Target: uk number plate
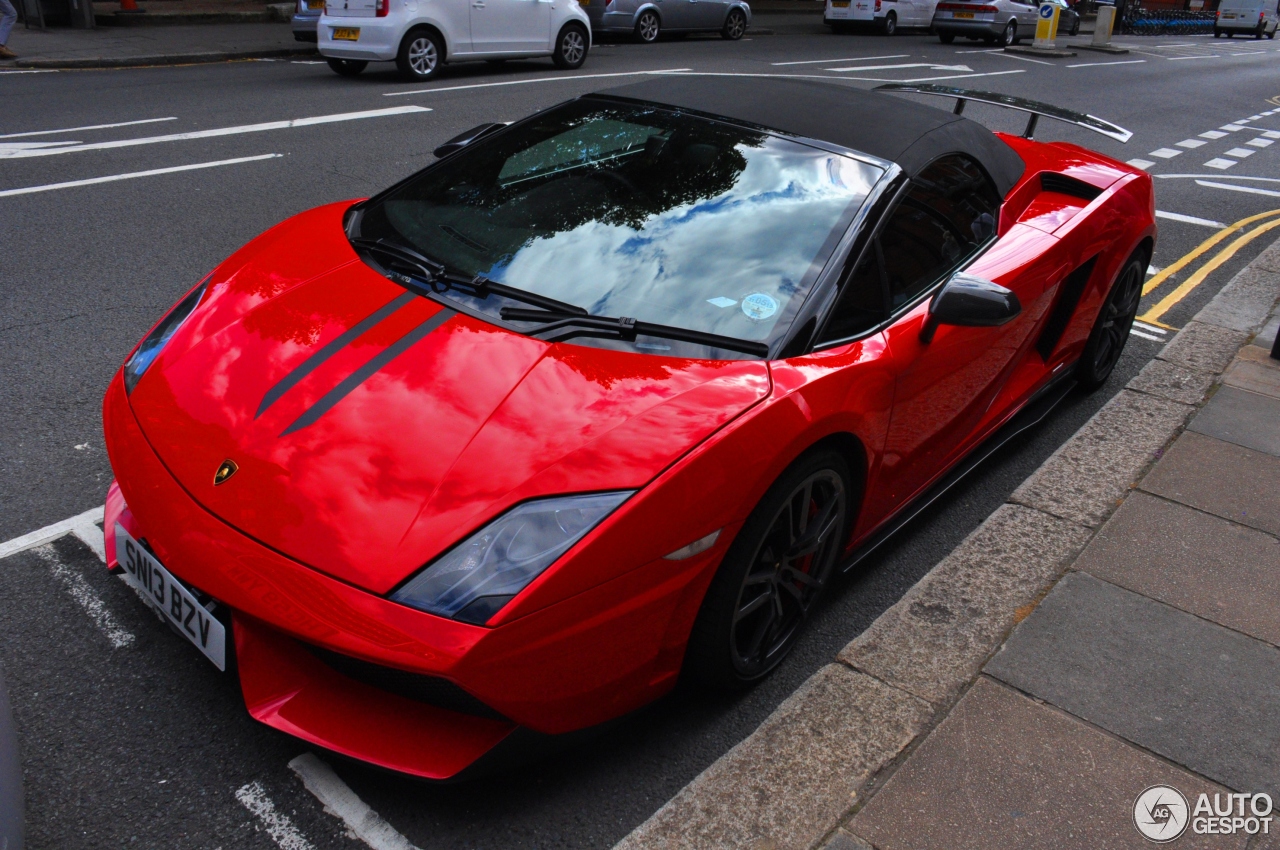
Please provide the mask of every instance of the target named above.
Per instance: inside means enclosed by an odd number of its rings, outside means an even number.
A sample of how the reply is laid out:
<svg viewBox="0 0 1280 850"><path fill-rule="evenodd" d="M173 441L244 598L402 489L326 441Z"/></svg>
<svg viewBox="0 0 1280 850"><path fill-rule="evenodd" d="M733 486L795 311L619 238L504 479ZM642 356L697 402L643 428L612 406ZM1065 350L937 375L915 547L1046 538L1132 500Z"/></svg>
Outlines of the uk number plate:
<svg viewBox="0 0 1280 850"><path fill-rule="evenodd" d="M337 40L358 41L360 30L359 28L333 28L333 39Z"/></svg>
<svg viewBox="0 0 1280 850"><path fill-rule="evenodd" d="M974 19L974 13L970 12L955 12L954 17L958 19Z"/></svg>
<svg viewBox="0 0 1280 850"><path fill-rule="evenodd" d="M165 568L118 524L115 526L117 560L124 570L124 577L152 607L192 643L220 670L225 670L225 651L226 637L224 625L211 613Z"/></svg>

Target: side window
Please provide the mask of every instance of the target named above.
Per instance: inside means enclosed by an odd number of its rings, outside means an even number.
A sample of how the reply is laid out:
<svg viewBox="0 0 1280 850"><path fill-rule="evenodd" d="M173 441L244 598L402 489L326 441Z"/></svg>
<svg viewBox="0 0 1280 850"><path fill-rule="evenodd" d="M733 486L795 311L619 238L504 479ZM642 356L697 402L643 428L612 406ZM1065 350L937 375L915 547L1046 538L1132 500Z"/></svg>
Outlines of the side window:
<svg viewBox="0 0 1280 850"><path fill-rule="evenodd" d="M882 279L874 245L871 244L856 272L843 284L838 300L818 342L833 341L852 337L879 324L884 318Z"/></svg>
<svg viewBox="0 0 1280 850"><path fill-rule="evenodd" d="M912 180L912 187L901 203L891 212L878 238L887 280L891 312L910 303L977 252L995 232L1000 199L984 172L968 157L952 155L938 159Z"/></svg>

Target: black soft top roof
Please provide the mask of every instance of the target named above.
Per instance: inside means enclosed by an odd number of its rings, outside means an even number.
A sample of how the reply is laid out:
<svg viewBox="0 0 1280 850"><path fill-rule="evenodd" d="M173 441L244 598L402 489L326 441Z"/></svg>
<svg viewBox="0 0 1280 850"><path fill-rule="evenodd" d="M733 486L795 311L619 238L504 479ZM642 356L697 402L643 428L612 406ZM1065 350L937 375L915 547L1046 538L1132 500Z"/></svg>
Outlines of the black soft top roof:
<svg viewBox="0 0 1280 850"><path fill-rule="evenodd" d="M762 77L671 74L658 76L643 82L602 90L596 94L662 104L718 116L842 146L896 163L913 177L932 160L946 153L963 152L975 158L990 175L1004 198L1021 176L1026 165L1012 149L982 125L952 113L882 93L870 92L846 85L812 80Z"/></svg>

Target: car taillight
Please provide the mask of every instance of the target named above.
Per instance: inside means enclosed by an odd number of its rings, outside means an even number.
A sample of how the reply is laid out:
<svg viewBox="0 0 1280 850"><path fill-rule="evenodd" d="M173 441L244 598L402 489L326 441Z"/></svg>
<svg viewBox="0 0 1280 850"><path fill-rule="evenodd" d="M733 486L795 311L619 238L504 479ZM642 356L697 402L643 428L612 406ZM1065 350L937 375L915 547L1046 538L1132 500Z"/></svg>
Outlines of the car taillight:
<svg viewBox="0 0 1280 850"><path fill-rule="evenodd" d="M1265 12L1260 12L1259 15L1259 20L1261 21L1265 19Z"/></svg>
<svg viewBox="0 0 1280 850"><path fill-rule="evenodd" d="M376 17L385 17L388 15L389 11L390 0L377 0L376 11Z"/></svg>
<svg viewBox="0 0 1280 850"><path fill-rule="evenodd" d="M874 11L877 12L881 11L881 0L875 0Z"/></svg>

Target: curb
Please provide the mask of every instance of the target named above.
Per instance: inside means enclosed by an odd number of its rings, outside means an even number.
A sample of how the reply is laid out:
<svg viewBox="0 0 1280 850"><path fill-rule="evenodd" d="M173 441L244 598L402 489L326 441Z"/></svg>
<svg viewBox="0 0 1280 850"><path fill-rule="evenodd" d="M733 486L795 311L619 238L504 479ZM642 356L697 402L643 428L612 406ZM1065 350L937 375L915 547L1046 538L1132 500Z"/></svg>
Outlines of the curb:
<svg viewBox="0 0 1280 850"><path fill-rule="evenodd" d="M753 733L717 760L617 845L614 850L741 848L768 850L860 847L861 843L841 828L945 716L1014 628L1050 590L1135 485L1181 431L1238 351L1263 325L1280 295L1280 243L1278 239L1238 274L1134 378L1031 475L1001 506L901 598L786 700Z"/></svg>
<svg viewBox="0 0 1280 850"><path fill-rule="evenodd" d="M289 22L293 12L292 4L275 4L285 6L287 11L269 7L261 11L187 12L148 12L144 14L128 13L115 13L95 16L96 26L108 28L122 28L237 23Z"/></svg>
<svg viewBox="0 0 1280 850"><path fill-rule="evenodd" d="M41 58L19 59L14 63L14 67L38 69L94 69L146 67L210 63L237 60L295 57L317 55L315 46L241 51L212 51L172 54L160 54L125 57L94 57L63 59L45 59Z"/></svg>

